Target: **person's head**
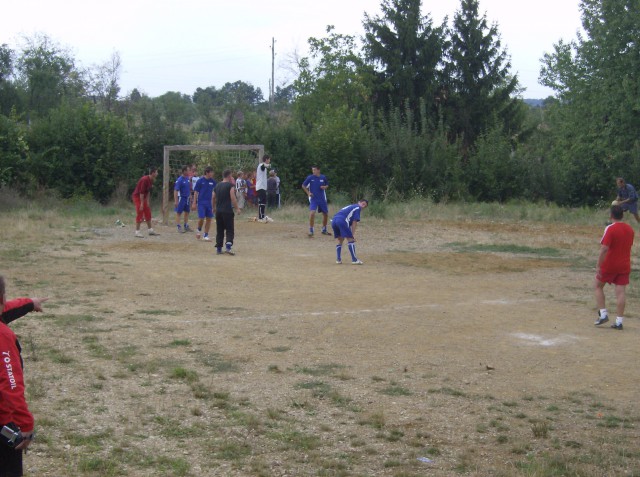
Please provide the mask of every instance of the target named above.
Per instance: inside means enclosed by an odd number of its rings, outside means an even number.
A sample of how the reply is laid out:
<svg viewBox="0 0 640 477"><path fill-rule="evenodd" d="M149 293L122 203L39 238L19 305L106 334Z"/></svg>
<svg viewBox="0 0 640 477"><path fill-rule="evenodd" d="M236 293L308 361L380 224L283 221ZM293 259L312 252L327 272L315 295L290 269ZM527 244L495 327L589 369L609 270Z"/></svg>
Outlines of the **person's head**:
<svg viewBox="0 0 640 477"><path fill-rule="evenodd" d="M238 179L242 179L244 176L244 172L242 171L238 171L237 173L237 177Z"/></svg>
<svg viewBox="0 0 640 477"><path fill-rule="evenodd" d="M367 207L369 203L367 199L362 199L358 201L358 205L363 209Z"/></svg>
<svg viewBox="0 0 640 477"><path fill-rule="evenodd" d="M320 167L319 167L315 165L311 168L313 175L318 176L320 175Z"/></svg>
<svg viewBox="0 0 640 477"><path fill-rule="evenodd" d="M223 180L225 181L229 181L232 177L232 171L229 169L227 169L223 171Z"/></svg>
<svg viewBox="0 0 640 477"><path fill-rule="evenodd" d="M610 218L613 220L619 221L623 219L623 215L624 213L623 208L619 205L615 205L611 207L610 212Z"/></svg>
<svg viewBox="0 0 640 477"><path fill-rule="evenodd" d="M154 167L153 167L149 169L149 174L148 174L151 178L152 180L156 178L158 175L158 169Z"/></svg>
<svg viewBox="0 0 640 477"><path fill-rule="evenodd" d="M189 166L185 165L184 165L181 170L182 175L186 177L189 173L191 169L190 168Z"/></svg>
<svg viewBox="0 0 640 477"><path fill-rule="evenodd" d="M275 170L273 170L269 172L270 177L275 177L276 173Z"/></svg>
<svg viewBox="0 0 640 477"><path fill-rule="evenodd" d="M206 178L211 178L213 174L213 169L211 166L207 166L204 171L204 174Z"/></svg>
<svg viewBox="0 0 640 477"><path fill-rule="evenodd" d="M266 154L265 154L262 159L262 162L268 164L270 163L271 159L270 155Z"/></svg>
<svg viewBox="0 0 640 477"><path fill-rule="evenodd" d="M620 177L617 177L616 179L616 183L618 188L622 188L625 187L625 183L626 185L624 178Z"/></svg>

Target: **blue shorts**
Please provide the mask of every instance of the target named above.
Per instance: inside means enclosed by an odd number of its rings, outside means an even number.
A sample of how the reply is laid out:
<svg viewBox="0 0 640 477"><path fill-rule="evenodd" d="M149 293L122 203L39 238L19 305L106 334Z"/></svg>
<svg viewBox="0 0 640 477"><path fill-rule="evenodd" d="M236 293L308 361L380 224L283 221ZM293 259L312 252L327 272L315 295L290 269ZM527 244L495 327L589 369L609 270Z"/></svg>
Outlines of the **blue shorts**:
<svg viewBox="0 0 640 477"><path fill-rule="evenodd" d="M185 197L180 197L179 200L178 205L174 208L175 212L179 214L183 212L187 213L191 212L190 211L189 199Z"/></svg>
<svg viewBox="0 0 640 477"><path fill-rule="evenodd" d="M352 232L350 227L348 223L344 220L332 220L331 224L335 239L340 237L345 238L353 238Z"/></svg>
<svg viewBox="0 0 640 477"><path fill-rule="evenodd" d="M199 219L208 218L212 218L213 216L213 210L211 202L202 203L198 202L197 210L198 212L198 217Z"/></svg>
<svg viewBox="0 0 640 477"><path fill-rule="evenodd" d="M638 213L638 205L637 200L636 202L628 203L624 204L621 206L624 212L625 211L631 212L634 215Z"/></svg>
<svg viewBox="0 0 640 477"><path fill-rule="evenodd" d="M310 202L309 209L311 211L317 211L326 214L328 213L328 206L326 201L322 199L317 198L314 196L309 198Z"/></svg>

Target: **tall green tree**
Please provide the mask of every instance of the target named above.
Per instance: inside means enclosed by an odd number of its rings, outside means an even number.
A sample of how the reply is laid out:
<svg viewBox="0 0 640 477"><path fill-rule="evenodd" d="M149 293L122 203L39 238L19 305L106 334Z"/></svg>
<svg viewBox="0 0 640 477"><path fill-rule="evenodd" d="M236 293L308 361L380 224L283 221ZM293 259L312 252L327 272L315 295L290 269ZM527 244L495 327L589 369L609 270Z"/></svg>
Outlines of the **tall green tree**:
<svg viewBox="0 0 640 477"><path fill-rule="evenodd" d="M82 73L76 68L74 59L68 51L58 45L45 35L37 35L33 37L24 39L26 43L17 60L18 79L26 93L26 105L29 118L42 117L51 109L60 105L65 98L67 101L83 97L85 93L85 85Z"/></svg>
<svg viewBox="0 0 640 477"><path fill-rule="evenodd" d="M445 121L453 135L460 138L465 154L480 135L489 129L495 127L497 121L506 137L515 136L521 128L524 116L521 102L515 96L519 89L517 75L512 75L510 59L507 53L502 47L497 24L489 26L485 13L480 17L478 0L461 0L460 9L455 12L451 32L451 43L448 53L446 72L448 80L445 108Z"/></svg>
<svg viewBox="0 0 640 477"><path fill-rule="evenodd" d="M298 62L299 75L293 84L296 94L294 109L299 119L308 127L313 127L316 118L325 113L326 110L331 110L345 106L349 110L361 111L369 106L372 95L372 71L366 64L361 54L355 36L337 34L331 25L326 28L327 36L323 38L309 38L310 56L302 59Z"/></svg>
<svg viewBox="0 0 640 477"><path fill-rule="evenodd" d="M376 105L381 108L398 107L402 108L408 103L410 110L417 111L420 99L424 99L429 106L433 105L440 89L442 80L441 71L444 54L447 48L445 33L446 18L441 26L435 27L430 17L421 15L422 0L383 0L381 4L382 15L373 18L366 14L363 23L365 30L365 49L367 60L373 63L376 70Z"/></svg>
<svg viewBox="0 0 640 477"><path fill-rule="evenodd" d="M614 176L623 175L632 183L640 176L640 62L640 3L636 0L581 0L583 34L568 43L561 41L554 46L554 51L544 55L540 76L541 83L557 91L559 101L550 108L548 123L554 137L554 145L551 157L560 163L558 169L562 171L564 184L569 193L566 201L573 203L593 203L612 194Z"/></svg>

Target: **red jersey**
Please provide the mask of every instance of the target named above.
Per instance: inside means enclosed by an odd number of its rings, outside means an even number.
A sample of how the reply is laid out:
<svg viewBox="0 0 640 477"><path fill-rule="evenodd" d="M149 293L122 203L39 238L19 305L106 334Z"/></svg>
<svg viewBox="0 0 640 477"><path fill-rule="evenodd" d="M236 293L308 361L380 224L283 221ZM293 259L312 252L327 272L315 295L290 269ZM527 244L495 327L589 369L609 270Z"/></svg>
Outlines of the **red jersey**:
<svg viewBox="0 0 640 477"><path fill-rule="evenodd" d="M145 200L146 199L152 187L153 181L149 175L144 175L138 182L133 192L132 197L137 196L144 195Z"/></svg>
<svg viewBox="0 0 640 477"><path fill-rule="evenodd" d="M622 222L615 222L605 228L605 231L600 243L609 248L601 265L601 273L629 274L631 270L631 250L634 238L634 231L632 227L626 223Z"/></svg>
<svg viewBox="0 0 640 477"><path fill-rule="evenodd" d="M22 364L19 345L16 336L10 328L4 323L4 316L0 323L0 424L3 425L13 421L25 434L34 430L34 419L28 408L25 397L25 390ZM6 303L1 315L10 314L13 310L12 305L21 306L25 305L28 299L18 299Z"/></svg>

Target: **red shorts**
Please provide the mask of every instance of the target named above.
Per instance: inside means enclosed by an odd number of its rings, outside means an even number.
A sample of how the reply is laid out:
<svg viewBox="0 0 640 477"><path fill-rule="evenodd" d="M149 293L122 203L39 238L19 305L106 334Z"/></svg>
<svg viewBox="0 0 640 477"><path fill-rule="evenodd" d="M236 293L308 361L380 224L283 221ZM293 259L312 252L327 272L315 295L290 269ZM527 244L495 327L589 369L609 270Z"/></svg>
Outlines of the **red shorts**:
<svg viewBox="0 0 640 477"><path fill-rule="evenodd" d="M136 213L136 223L140 223L144 221L149 223L151 220L151 210L147 202L144 203L143 210L140 210L140 200L139 196L134 196L133 201L135 205Z"/></svg>
<svg viewBox="0 0 640 477"><path fill-rule="evenodd" d="M614 273L601 272L596 275L596 279L602 283L614 284L623 286L629 284L629 273L622 274Z"/></svg>

